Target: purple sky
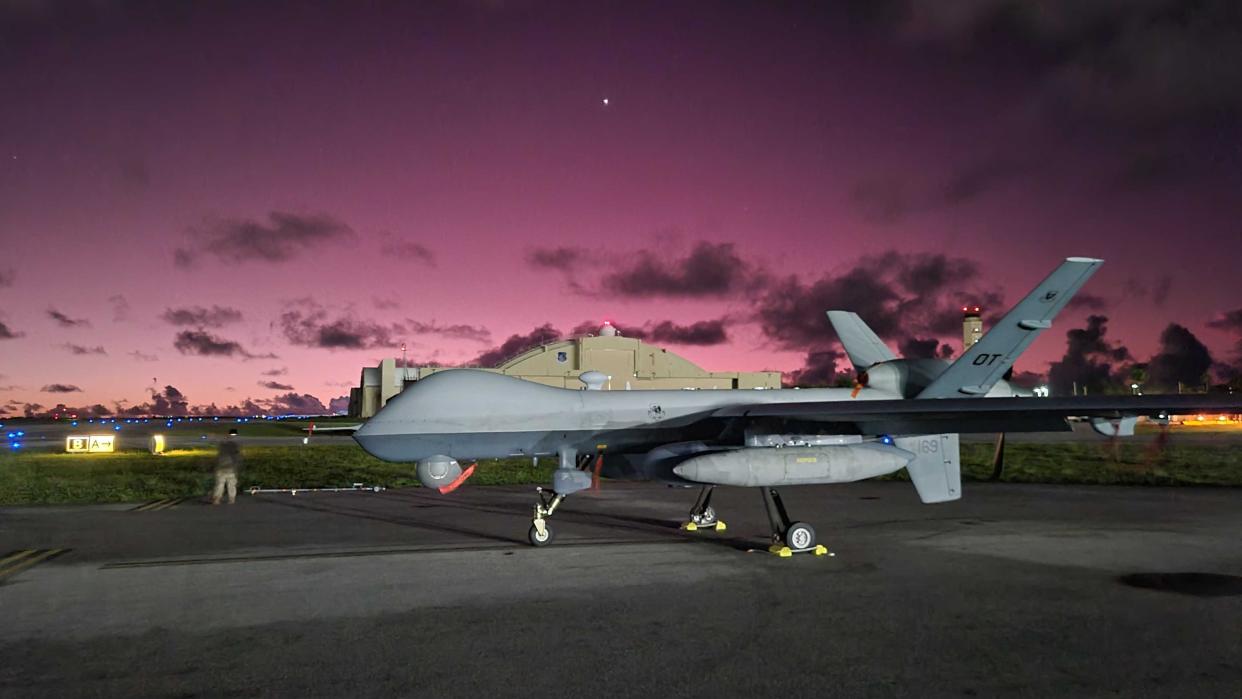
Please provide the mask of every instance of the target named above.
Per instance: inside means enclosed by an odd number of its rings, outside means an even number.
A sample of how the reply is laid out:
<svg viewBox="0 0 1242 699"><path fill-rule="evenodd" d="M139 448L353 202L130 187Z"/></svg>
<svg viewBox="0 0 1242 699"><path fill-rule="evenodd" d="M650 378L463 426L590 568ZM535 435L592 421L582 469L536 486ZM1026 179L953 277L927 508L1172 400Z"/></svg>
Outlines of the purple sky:
<svg viewBox="0 0 1242 699"><path fill-rule="evenodd" d="M608 318L715 370L802 369L810 353L835 349L822 312L830 304L858 310L894 344L931 339L961 343L951 308L976 301L999 313L1067 255L1099 256L1108 262L1084 292L1090 296L1033 346L1019 368L1042 373L1066 352L1066 334L1093 313L1108 316L1107 333L1141 362L1160 350L1161 330L1176 321L1208 347L1220 372L1235 364L1242 322L1225 315L1242 307L1242 119L1242 23L1234 3L1106 2L834 3L537 3L476 1L422 6L346 3L0 2L0 319L0 412L21 413L23 404L142 404L171 384L193 404L278 401L309 394L326 404L356 383L360 367L396 353L403 339L417 362L463 363L550 322L560 332Z"/></svg>

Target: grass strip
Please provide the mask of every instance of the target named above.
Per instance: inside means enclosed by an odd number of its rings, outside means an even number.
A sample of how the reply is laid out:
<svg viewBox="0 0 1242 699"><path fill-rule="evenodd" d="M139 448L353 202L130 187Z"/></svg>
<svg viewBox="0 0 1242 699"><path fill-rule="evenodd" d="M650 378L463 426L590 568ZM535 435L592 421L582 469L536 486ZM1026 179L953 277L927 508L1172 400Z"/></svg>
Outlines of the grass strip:
<svg viewBox="0 0 1242 699"><path fill-rule="evenodd" d="M208 448L175 450L159 457L142 451L125 451L111 454L7 453L0 455L0 505L66 504L138 502L206 494L212 485L215 451ZM1006 450L1005 482L1065 484L1242 486L1242 451L1227 445L1172 445L1160 453L1153 452L1148 445L1100 441L1062 444L1008 444ZM375 459L355 445L323 445L315 446L244 446L244 465L239 478L239 488L339 487L357 483L391 488L417 486L413 464L394 464ZM546 457L537 468L527 459L481 459L471 485L547 484L556 460ZM993 447L985 443L962 444L963 477L967 480L985 480L991 476ZM904 470L888 478L906 480Z"/></svg>

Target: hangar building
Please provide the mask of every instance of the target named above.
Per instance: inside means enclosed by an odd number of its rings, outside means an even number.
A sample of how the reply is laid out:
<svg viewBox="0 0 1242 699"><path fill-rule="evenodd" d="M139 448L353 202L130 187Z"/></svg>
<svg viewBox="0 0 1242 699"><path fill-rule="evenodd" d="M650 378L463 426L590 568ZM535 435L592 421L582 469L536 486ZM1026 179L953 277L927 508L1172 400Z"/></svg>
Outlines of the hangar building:
<svg viewBox="0 0 1242 699"><path fill-rule="evenodd" d="M542 345L522 353L493 368L479 368L557 387L579 389L585 386L578 376L588 371L600 372L608 378L602 390L689 389L773 389L781 387L781 373L777 371L745 372L709 372L679 355L636 339L619 336L612 325L605 323L598 336L588 335ZM368 419L405 387L431 374L451 367L400 367L395 359L383 359L378 367L367 367L362 370L360 384L350 390L349 416Z"/></svg>

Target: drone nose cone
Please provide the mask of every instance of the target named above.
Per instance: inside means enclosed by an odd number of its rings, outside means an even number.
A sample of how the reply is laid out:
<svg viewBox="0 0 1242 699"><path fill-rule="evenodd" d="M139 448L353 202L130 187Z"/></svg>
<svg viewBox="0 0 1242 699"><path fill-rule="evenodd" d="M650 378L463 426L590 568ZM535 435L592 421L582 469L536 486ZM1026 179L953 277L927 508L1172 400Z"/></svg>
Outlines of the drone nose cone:
<svg viewBox="0 0 1242 699"><path fill-rule="evenodd" d="M374 457L386 460L393 460L392 447L393 435L387 427L373 418L354 432L353 437L362 449Z"/></svg>

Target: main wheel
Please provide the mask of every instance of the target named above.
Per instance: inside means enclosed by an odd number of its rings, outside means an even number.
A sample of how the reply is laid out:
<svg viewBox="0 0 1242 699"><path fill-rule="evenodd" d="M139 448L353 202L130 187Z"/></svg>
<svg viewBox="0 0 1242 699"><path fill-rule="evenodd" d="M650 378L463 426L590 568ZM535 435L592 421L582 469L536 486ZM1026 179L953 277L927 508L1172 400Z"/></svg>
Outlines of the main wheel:
<svg viewBox="0 0 1242 699"><path fill-rule="evenodd" d="M814 529L809 524L798 522L791 524L785 534L785 542L791 549L798 550L812 549L815 545L816 537Z"/></svg>
<svg viewBox="0 0 1242 699"><path fill-rule="evenodd" d="M709 506L704 509L702 513L692 518L696 525L703 527L710 527L716 524L717 519L717 515L713 508Z"/></svg>
<svg viewBox="0 0 1242 699"><path fill-rule="evenodd" d="M553 531L549 525L545 523L542 535L536 526L532 524L528 532L528 539L533 546L540 547L545 546L552 542L553 538Z"/></svg>

